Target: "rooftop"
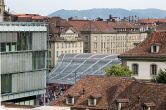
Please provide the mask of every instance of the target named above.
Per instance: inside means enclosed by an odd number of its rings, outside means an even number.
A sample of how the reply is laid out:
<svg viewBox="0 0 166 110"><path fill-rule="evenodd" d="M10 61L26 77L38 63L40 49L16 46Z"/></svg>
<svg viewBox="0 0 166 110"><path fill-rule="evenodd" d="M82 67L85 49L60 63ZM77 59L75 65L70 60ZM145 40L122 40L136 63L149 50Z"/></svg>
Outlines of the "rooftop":
<svg viewBox="0 0 166 110"><path fill-rule="evenodd" d="M141 43L136 47L126 52L121 54L122 55L119 55L120 58L124 57L125 58L132 58L130 57L134 58L132 57L137 58L166 58L166 42L165 44L166 40L166 31L158 31L154 32L149 36ZM153 44L157 44L156 43L161 45L158 53L151 53L151 47Z"/></svg>
<svg viewBox="0 0 166 110"><path fill-rule="evenodd" d="M73 106L70 107L74 108L83 108L100 109L107 109L109 106L111 102L114 97L114 93L115 93L117 88L119 84L122 79L122 78L126 78L128 77L116 77L98 76L85 76L85 77L81 79L78 83L73 86L62 96L56 101L52 104L50 105L55 106L67 106L66 103L65 96L72 93L79 92L81 95L78 99ZM89 107L88 104L88 99L91 95L92 96L95 98L101 98L95 107ZM85 93L83 96L83 87L85 89Z"/></svg>
<svg viewBox="0 0 166 110"><path fill-rule="evenodd" d="M55 106L62 106L66 107L67 106L73 108L84 108L93 109L116 110L116 106L117 102L120 103L124 103L121 109L124 110L139 110L143 108L143 106L154 107L155 107L155 110L165 110L166 108L166 84L155 83L145 82L133 79L134 78L124 77L117 77L97 76L86 76L83 78L77 83L69 89L66 93L53 103L50 105ZM79 92L78 98L74 104L75 105L67 105L66 102L66 97L68 94L77 93ZM101 99L97 102L96 106L90 107L92 106L88 106L88 98L93 96L95 98L99 98ZM84 90L84 95L83 92L83 88Z"/></svg>

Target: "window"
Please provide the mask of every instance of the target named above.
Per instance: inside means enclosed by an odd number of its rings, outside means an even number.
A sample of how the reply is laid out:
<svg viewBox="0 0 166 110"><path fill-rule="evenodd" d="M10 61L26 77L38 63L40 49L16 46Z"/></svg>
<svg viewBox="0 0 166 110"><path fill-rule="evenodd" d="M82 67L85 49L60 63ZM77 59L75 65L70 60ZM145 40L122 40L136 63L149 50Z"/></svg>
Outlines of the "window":
<svg viewBox="0 0 166 110"><path fill-rule="evenodd" d="M10 93L12 90L12 74L3 74L5 75L1 75L1 91L2 95L4 93Z"/></svg>
<svg viewBox="0 0 166 110"><path fill-rule="evenodd" d="M61 31L63 31L63 29L65 28L61 27Z"/></svg>
<svg viewBox="0 0 166 110"><path fill-rule="evenodd" d="M88 43L85 43L85 48L88 48Z"/></svg>
<svg viewBox="0 0 166 110"><path fill-rule="evenodd" d="M153 46L153 52L156 53L156 46Z"/></svg>
<svg viewBox="0 0 166 110"><path fill-rule="evenodd" d="M67 98L68 104L71 104L72 102L72 98Z"/></svg>
<svg viewBox="0 0 166 110"><path fill-rule="evenodd" d="M63 43L62 44L62 48L64 48Z"/></svg>
<svg viewBox="0 0 166 110"><path fill-rule="evenodd" d="M49 58L51 58L51 51L49 51Z"/></svg>
<svg viewBox="0 0 166 110"><path fill-rule="evenodd" d="M158 53L159 51L159 46L154 44L151 46L151 53Z"/></svg>
<svg viewBox="0 0 166 110"><path fill-rule="evenodd" d="M157 75L157 65L156 64L152 64L151 67L151 75Z"/></svg>
<svg viewBox="0 0 166 110"><path fill-rule="evenodd" d="M94 36L94 40L97 41L97 36Z"/></svg>
<svg viewBox="0 0 166 110"><path fill-rule="evenodd" d="M59 48L59 43L57 43L57 48Z"/></svg>
<svg viewBox="0 0 166 110"><path fill-rule="evenodd" d="M17 49L18 51L23 50L31 50L32 48L32 33L26 32L24 33L22 32L18 33L17 34Z"/></svg>
<svg viewBox="0 0 166 110"><path fill-rule="evenodd" d="M94 43L94 48L97 48L97 43Z"/></svg>
<svg viewBox="0 0 166 110"><path fill-rule="evenodd" d="M69 105L73 105L74 103L74 97L70 97L72 96L66 98L66 104Z"/></svg>
<svg viewBox="0 0 166 110"><path fill-rule="evenodd" d="M57 53L57 58L59 55L58 54L58 50Z"/></svg>
<svg viewBox="0 0 166 110"><path fill-rule="evenodd" d="M133 74L138 75L138 64L133 64L132 66L133 70Z"/></svg>
<svg viewBox="0 0 166 110"><path fill-rule="evenodd" d="M88 36L85 36L85 39L88 40Z"/></svg>
<svg viewBox="0 0 166 110"><path fill-rule="evenodd" d="M33 69L41 69L45 68L46 64L45 66L46 57L45 59L46 53L42 51L37 51L39 52L33 52Z"/></svg>
<svg viewBox="0 0 166 110"><path fill-rule="evenodd" d="M89 99L89 105L94 105L94 99Z"/></svg>

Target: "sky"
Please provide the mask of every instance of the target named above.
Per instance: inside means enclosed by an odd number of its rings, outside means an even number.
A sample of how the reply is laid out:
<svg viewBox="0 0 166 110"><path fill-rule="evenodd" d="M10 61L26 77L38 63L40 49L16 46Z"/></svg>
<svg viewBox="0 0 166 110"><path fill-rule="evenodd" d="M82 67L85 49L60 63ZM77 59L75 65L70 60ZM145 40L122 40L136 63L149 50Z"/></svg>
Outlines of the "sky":
<svg viewBox="0 0 166 110"><path fill-rule="evenodd" d="M5 0L6 10L7 10L9 6L11 12L12 10L18 14L26 13L27 14L39 14L43 16L47 16L47 15L59 10L63 9L68 10L83 10L95 8L121 8L129 10L134 9L141 9L154 8L161 9L166 11L166 0Z"/></svg>

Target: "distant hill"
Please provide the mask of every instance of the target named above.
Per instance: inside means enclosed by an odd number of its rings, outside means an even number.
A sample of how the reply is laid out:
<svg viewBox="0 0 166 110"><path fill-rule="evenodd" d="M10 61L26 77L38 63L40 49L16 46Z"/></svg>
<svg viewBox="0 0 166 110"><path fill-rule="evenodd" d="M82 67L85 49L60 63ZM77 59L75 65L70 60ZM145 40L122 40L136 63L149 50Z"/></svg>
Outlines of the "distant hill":
<svg viewBox="0 0 166 110"><path fill-rule="evenodd" d="M95 19L100 16L100 17L104 19L108 19L110 14L114 17L120 17L122 19L124 17L134 16L137 15L137 17L142 18L140 19L145 18L152 18L150 19L155 18L165 18L166 16L166 11L164 10L156 9L150 8L152 9L139 9L129 10L117 8L110 9L106 8L99 9L95 8L94 9L84 10L66 10L62 9L52 13L48 15L50 17L55 16L59 16L63 18L64 19L68 19L68 18L77 16L78 17L85 17L93 19Z"/></svg>

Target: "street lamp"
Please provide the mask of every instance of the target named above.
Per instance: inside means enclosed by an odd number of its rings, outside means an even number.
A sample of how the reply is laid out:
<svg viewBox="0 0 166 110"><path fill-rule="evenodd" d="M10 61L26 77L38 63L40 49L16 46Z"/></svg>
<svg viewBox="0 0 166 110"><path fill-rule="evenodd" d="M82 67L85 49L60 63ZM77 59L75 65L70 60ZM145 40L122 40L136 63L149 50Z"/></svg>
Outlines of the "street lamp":
<svg viewBox="0 0 166 110"><path fill-rule="evenodd" d="M75 85L76 83L76 72L74 72L75 74Z"/></svg>

